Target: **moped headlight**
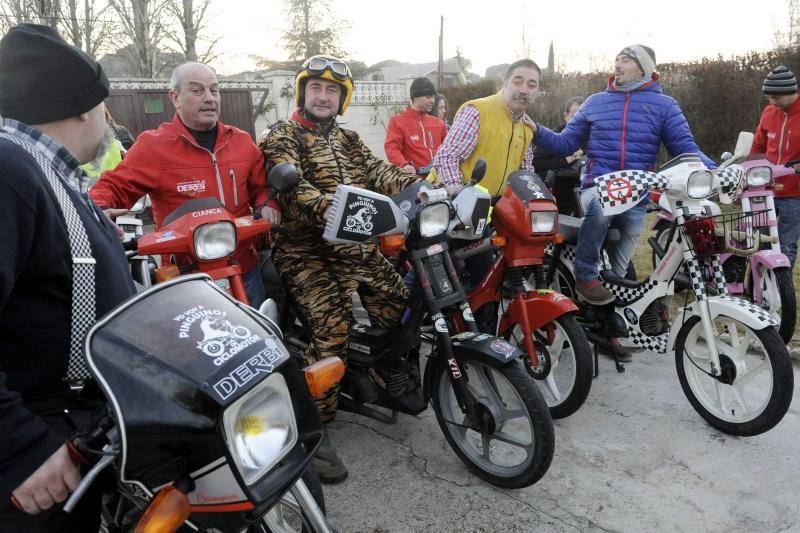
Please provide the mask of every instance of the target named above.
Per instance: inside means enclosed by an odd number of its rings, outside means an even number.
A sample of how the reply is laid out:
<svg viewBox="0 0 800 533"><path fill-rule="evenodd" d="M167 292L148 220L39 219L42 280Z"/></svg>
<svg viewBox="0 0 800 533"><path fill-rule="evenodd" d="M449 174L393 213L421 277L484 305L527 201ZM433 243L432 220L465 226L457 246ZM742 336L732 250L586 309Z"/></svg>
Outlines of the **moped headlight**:
<svg viewBox="0 0 800 533"><path fill-rule="evenodd" d="M555 228L557 220L557 211L531 211L531 233L552 233Z"/></svg>
<svg viewBox="0 0 800 533"><path fill-rule="evenodd" d="M198 258L202 260L213 260L225 257L233 253L236 247L236 233L234 225L227 221L223 221L203 225L196 230L194 234L194 243L195 253Z"/></svg>
<svg viewBox="0 0 800 533"><path fill-rule="evenodd" d="M419 228L419 232L422 237L433 237L442 234L448 227L450 219L450 209L448 204L443 202L438 202L423 206L418 214Z"/></svg>
<svg viewBox="0 0 800 533"><path fill-rule="evenodd" d="M284 377L276 372L267 378L225 410L223 414L223 423L228 446L234 461L247 486L253 485L262 477L295 446L298 438L298 432L291 399Z"/></svg>
<svg viewBox="0 0 800 533"><path fill-rule="evenodd" d="M769 184L772 180L772 170L766 166L761 166L759 167L755 167L748 169L746 173L747 185L750 186L763 186Z"/></svg>
<svg viewBox="0 0 800 533"><path fill-rule="evenodd" d="M692 172L688 178L687 183L687 196L693 199L702 199L706 198L711 194L713 185L713 174L706 170Z"/></svg>

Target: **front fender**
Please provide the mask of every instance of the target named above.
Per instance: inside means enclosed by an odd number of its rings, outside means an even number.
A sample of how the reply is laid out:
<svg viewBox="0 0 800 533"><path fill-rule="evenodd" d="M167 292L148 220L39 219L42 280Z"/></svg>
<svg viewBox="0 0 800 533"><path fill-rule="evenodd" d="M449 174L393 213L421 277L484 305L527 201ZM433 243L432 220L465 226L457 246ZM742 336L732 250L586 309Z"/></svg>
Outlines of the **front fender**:
<svg viewBox="0 0 800 533"><path fill-rule="evenodd" d="M761 265L770 270L778 268L790 268L790 263L787 256L781 252L776 250L761 250L750 256L751 266L754 267Z"/></svg>
<svg viewBox="0 0 800 533"><path fill-rule="evenodd" d="M502 335L516 324L528 324L531 331L535 331L564 314L577 311L578 309L571 299L559 293L549 290L533 290L525 297L520 296L513 299L507 312L500 321L498 327L498 334Z"/></svg>
<svg viewBox="0 0 800 533"><path fill-rule="evenodd" d="M713 296L707 298L711 320L721 315L732 318L757 331L770 326L777 326L777 321L765 310L743 299L726 296ZM672 325L669 336L667 350L672 351L684 318L684 313L681 309ZM687 317L693 315L700 316L697 300L688 305L686 312Z"/></svg>

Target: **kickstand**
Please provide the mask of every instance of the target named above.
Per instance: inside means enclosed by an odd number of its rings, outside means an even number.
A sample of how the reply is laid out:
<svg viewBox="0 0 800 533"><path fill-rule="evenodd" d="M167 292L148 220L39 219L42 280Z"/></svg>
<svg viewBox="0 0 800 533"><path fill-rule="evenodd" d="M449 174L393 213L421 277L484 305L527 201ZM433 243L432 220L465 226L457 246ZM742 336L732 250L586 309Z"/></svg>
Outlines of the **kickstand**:
<svg viewBox="0 0 800 533"><path fill-rule="evenodd" d="M597 335L587 331L587 339L594 345L595 365L595 372L594 377L599 376L598 354L601 350L605 353L610 354L613 358L617 372L620 373L625 373L625 366L619 361L619 351L617 347L606 338Z"/></svg>
<svg viewBox="0 0 800 533"><path fill-rule="evenodd" d="M599 375L599 347L597 343L593 343L594 361L594 371L593 378L597 378Z"/></svg>
<svg viewBox="0 0 800 533"><path fill-rule="evenodd" d="M396 424L398 419L398 411L393 410L391 415L388 415L368 406L357 403L348 397L341 395L338 404L338 409L341 410L368 417L385 424L392 425Z"/></svg>

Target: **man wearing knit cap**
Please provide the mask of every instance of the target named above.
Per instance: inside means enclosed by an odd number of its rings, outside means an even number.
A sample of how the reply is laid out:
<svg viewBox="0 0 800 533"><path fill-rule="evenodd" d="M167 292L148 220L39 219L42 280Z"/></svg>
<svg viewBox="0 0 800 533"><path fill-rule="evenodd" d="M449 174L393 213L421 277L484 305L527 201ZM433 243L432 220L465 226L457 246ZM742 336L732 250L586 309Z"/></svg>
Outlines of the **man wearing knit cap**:
<svg viewBox="0 0 800 533"><path fill-rule="evenodd" d="M563 131L556 133L540 125L535 125L535 145L557 156L566 156L585 145L588 160L581 195L585 216L578 239L575 263L576 291L589 303L600 305L612 302L615 296L599 281L598 268L601 250L612 221L622 234L621 241L608 249L612 270L618 277L624 277L641 232L646 211L646 199L635 207L614 217L604 217L593 186L595 177L621 169L654 170L661 142L672 155L697 152L709 168L716 168L716 164L704 155L697 146L677 101L662 93L660 77L655 71L656 63L654 51L646 46L637 44L624 47L616 57L614 75L610 77L607 90L590 96Z"/></svg>
<svg viewBox="0 0 800 533"><path fill-rule="evenodd" d="M797 78L786 66L778 66L763 81L762 90L769 103L763 112L755 134L751 154L763 154L774 164L783 166L786 162L800 159L800 100L797 93ZM788 257L793 269L797 253L797 245L800 238L800 173L800 164L794 166L795 174L777 178L777 182L783 185L782 189L775 191L775 204L778 217L778 231L782 252Z"/></svg>
<svg viewBox="0 0 800 533"><path fill-rule="evenodd" d="M387 158L390 162L409 173L414 174L416 170L429 165L448 132L443 121L429 114L434 104L436 93L433 83L427 77L421 77L413 80L410 89L411 105L405 109L402 113L392 116L389 122L384 146Z"/></svg>
<svg viewBox="0 0 800 533"><path fill-rule="evenodd" d="M109 83L101 67L85 53L67 44L51 27L23 23L10 29L0 42L0 115L4 116L0 137L0 242L4 243L0 260L0 480L0 531L28 532L97 531L99 526L99 493L92 487L70 516L62 512L60 506L82 477L75 453L66 439L79 429L91 428L93 412L104 409L104 399L85 388L80 394L72 390L89 375L82 356L83 339L94 322L135 292L115 227L86 196L87 179L78 166L102 157L114 134L106 125L103 102L109 92Z"/></svg>

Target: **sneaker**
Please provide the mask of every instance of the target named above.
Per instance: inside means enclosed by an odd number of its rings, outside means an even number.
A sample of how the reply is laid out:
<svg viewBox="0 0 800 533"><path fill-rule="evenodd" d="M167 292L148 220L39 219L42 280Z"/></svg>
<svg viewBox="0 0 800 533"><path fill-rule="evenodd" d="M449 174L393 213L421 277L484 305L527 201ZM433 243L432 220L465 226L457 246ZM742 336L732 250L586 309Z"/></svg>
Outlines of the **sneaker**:
<svg viewBox="0 0 800 533"><path fill-rule="evenodd" d="M322 483L327 484L336 484L345 480L348 476L348 471L341 460L336 453L331 443L329 435L326 430L322 441L314 456L312 458L312 462Z"/></svg>
<svg viewBox="0 0 800 533"><path fill-rule="evenodd" d="M610 303L615 300L615 296L596 279L587 281L581 280L576 280L575 288L577 293L585 300L589 303L595 305L602 305Z"/></svg>

